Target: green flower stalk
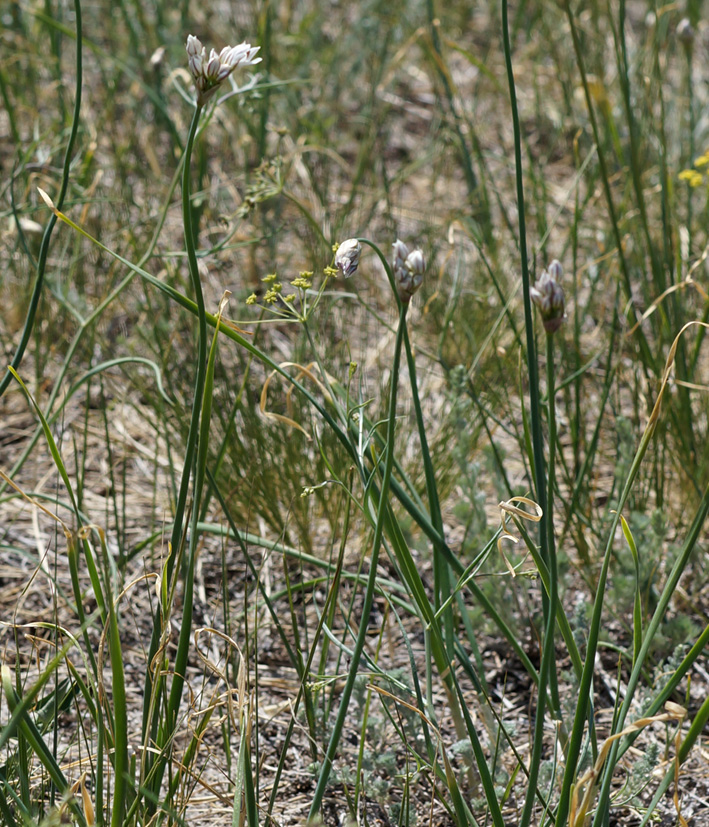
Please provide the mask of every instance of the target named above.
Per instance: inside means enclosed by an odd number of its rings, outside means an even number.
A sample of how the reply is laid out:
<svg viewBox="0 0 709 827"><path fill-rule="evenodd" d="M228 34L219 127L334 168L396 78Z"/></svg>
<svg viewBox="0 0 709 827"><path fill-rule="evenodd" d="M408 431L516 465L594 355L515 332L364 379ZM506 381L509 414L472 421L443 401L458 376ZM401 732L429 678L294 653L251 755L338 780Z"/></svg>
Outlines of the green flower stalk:
<svg viewBox="0 0 709 827"><path fill-rule="evenodd" d="M183 546L187 530L185 523L189 490L192 481L192 522L183 603L184 609L173 676L164 721L159 714L163 694L158 690L164 678L156 667L164 620L160 616L154 625L146 674L145 698L155 698L155 703L145 703L143 723L143 744L148 736L163 748L169 742L176 723L184 685L191 623L191 607L198 517L204 480L203 461L196 463L199 429L208 426L208 416L203 415L208 365L207 358L208 341L206 312L196 254L191 201L191 156L204 104L238 65L249 65L259 61L255 56L257 48L244 43L236 47L225 47L219 55L213 49L208 60L205 49L197 38L189 35L186 46L190 69L197 92L196 104L185 148L182 176L182 203L185 246L198 317L198 351L196 365L195 388L183 467L170 543L170 553L165 568L164 577L168 587L172 580L176 560ZM157 794L162 781L165 764L160 762L151 782L152 793ZM148 778L152 760L144 754L143 778Z"/></svg>
<svg viewBox="0 0 709 827"><path fill-rule="evenodd" d="M555 661L555 630L558 601L558 574L553 522L555 479L556 421L555 409L554 336L565 320L565 296L560 282L564 271L558 260L553 260L529 290L529 300L538 307L546 334L548 414L548 457L545 486L539 488L546 494L542 498L544 511L542 546L546 552L546 561L549 571L549 591L545 617L546 621L540 669L539 698L529 768L529 785L520 825L526 827L530 824L534 802L534 791L541 761L544 727L544 692L548 681L555 716L561 715ZM560 734L563 745L567 744L568 736L562 722ZM537 470L540 479L544 480L544 468L540 466Z"/></svg>

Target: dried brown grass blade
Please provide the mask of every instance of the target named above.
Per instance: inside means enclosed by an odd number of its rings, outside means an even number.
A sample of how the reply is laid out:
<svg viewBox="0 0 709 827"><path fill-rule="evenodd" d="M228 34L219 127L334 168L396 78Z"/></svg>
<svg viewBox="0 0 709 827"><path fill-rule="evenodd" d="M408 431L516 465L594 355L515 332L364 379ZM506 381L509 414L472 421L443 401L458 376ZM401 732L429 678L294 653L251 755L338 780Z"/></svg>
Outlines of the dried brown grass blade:
<svg viewBox="0 0 709 827"><path fill-rule="evenodd" d="M278 374L274 369L269 375L264 383L261 394L259 407L262 415L267 418L280 422L300 431L310 442L313 438L306 429L291 417L267 411L268 390L272 380ZM315 383L327 399L331 399L330 394L319 378L313 373L313 367L318 368L314 362L304 366L294 362L284 362L279 364L279 368L294 367L298 368L296 380L300 380L305 376ZM292 386L286 393L286 397L289 413L291 410L291 397L293 390Z"/></svg>
<svg viewBox="0 0 709 827"><path fill-rule="evenodd" d="M569 814L568 827L583 827L588 812L596 793L596 785L606 759L613 744L616 740L640 730L654 723L674 721L678 723L677 733L675 739L676 754L675 763L675 777L678 778L679 764L679 747L681 743L681 725L687 713L683 707L675 703L668 701L665 705L665 712L652 716L644 717L630 724L621 731L607 738L600 749L595 765L579 779L574 787ZM675 803L682 827L686 827L686 822L680 814L677 793L677 785L675 785ZM583 790L583 797L579 804L579 797Z"/></svg>
<svg viewBox="0 0 709 827"><path fill-rule="evenodd" d="M505 501L501 501L498 506L500 510L501 526L501 533L497 541L498 550L511 576L516 578L516 572L506 555L502 545L502 541L509 540L516 544L519 540L507 530L507 524L510 517L539 523L543 515L543 510L537 503L528 497L517 496ZM534 509L534 513L518 507L514 503L521 503Z"/></svg>

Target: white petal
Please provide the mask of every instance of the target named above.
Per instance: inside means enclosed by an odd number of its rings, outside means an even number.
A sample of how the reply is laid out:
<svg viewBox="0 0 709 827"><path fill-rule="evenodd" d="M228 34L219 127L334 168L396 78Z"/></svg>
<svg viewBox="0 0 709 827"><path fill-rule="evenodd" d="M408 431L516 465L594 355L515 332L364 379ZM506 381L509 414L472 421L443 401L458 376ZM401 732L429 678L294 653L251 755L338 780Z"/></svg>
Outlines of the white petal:
<svg viewBox="0 0 709 827"><path fill-rule="evenodd" d="M197 78L201 76L203 67L203 60L201 55L197 55L189 58L189 62L188 62L190 71L193 77Z"/></svg>
<svg viewBox="0 0 709 827"><path fill-rule="evenodd" d="M405 264L406 268L412 273L418 275L422 275L425 270L425 260L422 251L419 249L415 249L406 257Z"/></svg>
<svg viewBox="0 0 709 827"><path fill-rule="evenodd" d="M191 57L198 55L202 51L203 47L202 44L198 38L190 34L187 39L186 48L187 53Z"/></svg>
<svg viewBox="0 0 709 827"><path fill-rule="evenodd" d="M221 63L217 54L212 49L212 54L204 70L205 77L213 81L216 81L221 67Z"/></svg>

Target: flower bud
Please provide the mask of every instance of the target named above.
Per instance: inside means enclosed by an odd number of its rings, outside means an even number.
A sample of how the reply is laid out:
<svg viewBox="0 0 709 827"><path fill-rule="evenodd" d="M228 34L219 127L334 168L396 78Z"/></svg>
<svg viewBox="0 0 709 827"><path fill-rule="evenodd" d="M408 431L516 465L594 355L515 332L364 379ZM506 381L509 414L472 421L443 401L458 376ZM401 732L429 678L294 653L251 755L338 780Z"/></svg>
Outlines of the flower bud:
<svg viewBox="0 0 709 827"><path fill-rule="evenodd" d="M676 34L678 39L682 44L686 51L690 51L694 43L695 33L690 21L688 18L682 18L678 24L676 30Z"/></svg>
<svg viewBox="0 0 709 827"><path fill-rule="evenodd" d="M545 331L550 334L557 331L565 319L565 298L563 289L559 283L563 274L562 268L558 260L553 260L548 269L543 270L539 278L530 290L530 297L532 301L538 308L540 312Z"/></svg>
<svg viewBox="0 0 709 827"><path fill-rule="evenodd" d="M217 82L221 66L221 62L216 52L212 49L206 66L204 69L204 75L209 81L213 83Z"/></svg>
<svg viewBox="0 0 709 827"><path fill-rule="evenodd" d="M547 269L550 277L556 282L559 283L563 276L563 271L562 266L558 260L554 259L549 265Z"/></svg>
<svg viewBox="0 0 709 827"><path fill-rule="evenodd" d="M156 70L162 65L166 51L165 46L159 46L153 53L150 58L150 65L152 69Z"/></svg>
<svg viewBox="0 0 709 827"><path fill-rule="evenodd" d="M349 238L338 246L335 256L334 263L338 271L342 274L344 278L348 278L355 273L358 267L361 253L361 246L359 242L356 238Z"/></svg>
<svg viewBox="0 0 709 827"><path fill-rule="evenodd" d="M201 41L196 37L190 34L187 39L186 46L186 50L190 58L194 57L202 53L203 47Z"/></svg>
<svg viewBox="0 0 709 827"><path fill-rule="evenodd" d="M394 255L393 264L394 279L399 297L402 302L407 304L422 284L425 267L425 260L422 252L419 248L410 251L404 243L397 239L393 246Z"/></svg>
<svg viewBox="0 0 709 827"><path fill-rule="evenodd" d="M398 268L402 268L406 259L409 254L408 246L398 239L397 239L393 245L394 258L393 265L395 273Z"/></svg>

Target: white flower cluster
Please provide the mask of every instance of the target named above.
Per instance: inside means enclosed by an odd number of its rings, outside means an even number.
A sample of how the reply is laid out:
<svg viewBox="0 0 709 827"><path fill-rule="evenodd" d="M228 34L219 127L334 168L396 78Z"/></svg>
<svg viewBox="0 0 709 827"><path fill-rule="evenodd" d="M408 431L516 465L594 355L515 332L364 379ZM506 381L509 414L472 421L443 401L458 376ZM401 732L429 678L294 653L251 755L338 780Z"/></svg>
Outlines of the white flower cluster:
<svg viewBox="0 0 709 827"><path fill-rule="evenodd" d="M406 244L397 239L393 246L394 254L393 267L394 277L398 294L402 302L406 304L410 301L414 294L421 286L425 269L425 260L421 249L409 250Z"/></svg>
<svg viewBox="0 0 709 827"><path fill-rule="evenodd" d="M197 92L197 103L202 106L216 90L221 83L239 66L245 67L260 62L261 58L255 56L260 47L253 47L248 43L244 42L234 47L226 46L218 53L212 48L208 58L205 48L197 37L189 35L187 39L186 48L189 60L189 69L194 81Z"/></svg>

